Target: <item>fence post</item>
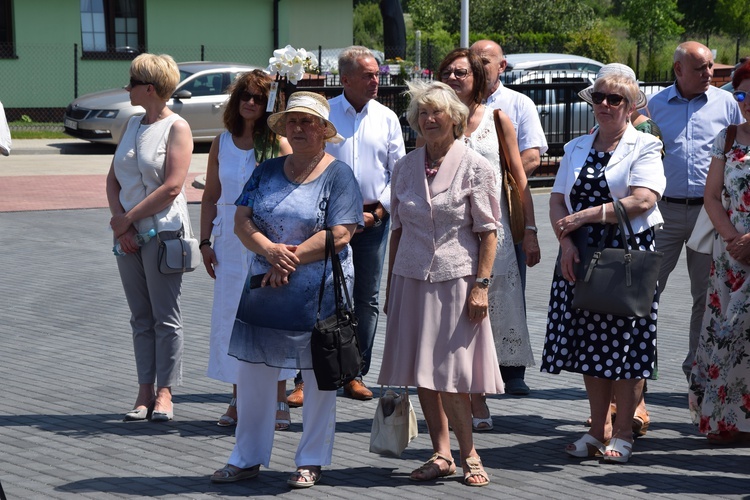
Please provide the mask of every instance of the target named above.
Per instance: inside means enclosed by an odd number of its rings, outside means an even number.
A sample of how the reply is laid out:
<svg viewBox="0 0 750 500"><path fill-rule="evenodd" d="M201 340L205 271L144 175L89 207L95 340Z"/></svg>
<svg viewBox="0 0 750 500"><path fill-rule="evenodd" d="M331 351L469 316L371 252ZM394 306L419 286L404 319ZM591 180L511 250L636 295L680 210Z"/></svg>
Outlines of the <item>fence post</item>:
<svg viewBox="0 0 750 500"><path fill-rule="evenodd" d="M205 45L201 44L200 56L200 60L203 61L205 61Z"/></svg>
<svg viewBox="0 0 750 500"><path fill-rule="evenodd" d="M78 67L77 48L78 44L74 42L74 98L75 100L78 96Z"/></svg>
<svg viewBox="0 0 750 500"><path fill-rule="evenodd" d="M639 69L640 63L640 49L641 45L640 42L637 42L636 59L636 67L635 72L637 76L637 78L640 77L640 73Z"/></svg>
<svg viewBox="0 0 750 500"><path fill-rule="evenodd" d="M430 38L427 43L427 62L428 66L427 66L431 74L433 71L432 50L432 41Z"/></svg>

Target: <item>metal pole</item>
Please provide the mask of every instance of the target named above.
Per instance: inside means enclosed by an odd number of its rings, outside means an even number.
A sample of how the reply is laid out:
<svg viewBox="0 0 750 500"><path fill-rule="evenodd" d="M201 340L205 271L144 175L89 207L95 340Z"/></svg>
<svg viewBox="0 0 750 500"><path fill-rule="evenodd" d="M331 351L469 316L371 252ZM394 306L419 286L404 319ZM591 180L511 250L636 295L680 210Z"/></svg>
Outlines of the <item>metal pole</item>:
<svg viewBox="0 0 750 500"><path fill-rule="evenodd" d="M461 22L460 45L462 47L469 47L469 0L461 0Z"/></svg>
<svg viewBox="0 0 750 500"><path fill-rule="evenodd" d="M415 34L415 65L419 71L421 69L421 31L416 29Z"/></svg>
<svg viewBox="0 0 750 500"><path fill-rule="evenodd" d="M205 47L202 43L201 45L200 56L200 60L203 61L205 61Z"/></svg>

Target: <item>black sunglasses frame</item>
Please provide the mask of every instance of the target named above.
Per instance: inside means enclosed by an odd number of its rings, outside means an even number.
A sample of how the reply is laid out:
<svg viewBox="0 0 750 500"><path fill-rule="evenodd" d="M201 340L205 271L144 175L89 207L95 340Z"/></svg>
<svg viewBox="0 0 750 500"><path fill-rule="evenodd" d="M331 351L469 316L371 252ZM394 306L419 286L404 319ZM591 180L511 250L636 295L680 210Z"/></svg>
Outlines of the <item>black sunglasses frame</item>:
<svg viewBox="0 0 750 500"><path fill-rule="evenodd" d="M592 92L590 95L593 103L598 105L603 103L605 99L610 106L617 107L625 100L624 96L617 94L605 94L601 92Z"/></svg>
<svg viewBox="0 0 750 500"><path fill-rule="evenodd" d="M441 80L446 80L450 79L451 75L454 75L457 80L463 80L467 78L467 77L473 73L470 70L462 68L458 68L456 69L446 69L440 74ZM461 75L458 73L461 72Z"/></svg>
<svg viewBox="0 0 750 500"><path fill-rule="evenodd" d="M141 86L148 85L153 85L152 83L148 82L146 82L134 79L135 78L130 78L129 82L129 86L132 88L141 85Z"/></svg>
<svg viewBox="0 0 750 500"><path fill-rule="evenodd" d="M239 93L238 96L239 100L243 102L249 102L252 98L256 104L263 104L267 103L268 98L262 94L253 94L245 90Z"/></svg>

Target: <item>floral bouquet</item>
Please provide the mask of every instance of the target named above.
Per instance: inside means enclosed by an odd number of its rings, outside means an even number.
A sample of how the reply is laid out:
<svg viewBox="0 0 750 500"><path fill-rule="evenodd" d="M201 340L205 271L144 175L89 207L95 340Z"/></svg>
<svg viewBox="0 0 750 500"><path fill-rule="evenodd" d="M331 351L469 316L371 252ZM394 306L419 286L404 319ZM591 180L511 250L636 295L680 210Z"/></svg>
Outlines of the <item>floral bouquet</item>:
<svg viewBox="0 0 750 500"><path fill-rule="evenodd" d="M305 50L304 48L294 49L290 44L284 48L275 50L272 57L269 60L269 64L267 71L273 76L280 78L287 78L294 86L304 76L305 72L311 72L316 70L318 66L318 61L314 54Z"/></svg>

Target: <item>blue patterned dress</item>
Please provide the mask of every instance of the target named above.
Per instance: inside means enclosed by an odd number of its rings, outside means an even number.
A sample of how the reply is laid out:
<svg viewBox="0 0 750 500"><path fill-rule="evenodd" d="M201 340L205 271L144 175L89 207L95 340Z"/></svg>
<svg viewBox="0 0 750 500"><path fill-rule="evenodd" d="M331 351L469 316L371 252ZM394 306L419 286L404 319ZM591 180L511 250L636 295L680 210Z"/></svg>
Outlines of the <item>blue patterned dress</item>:
<svg viewBox="0 0 750 500"><path fill-rule="evenodd" d="M317 313L319 289L324 265L323 260L301 265L291 274L287 285L275 288L269 286L249 289L250 276L266 273L271 266L263 256L255 255L242 293L229 347L229 354L243 361L282 368L312 369L309 344ZM253 208L253 221L264 235L274 242L297 245L329 226L356 224L363 227L362 198L350 166L335 159L319 177L307 183L299 184L289 181L283 170L285 157L266 161L256 168L235 204ZM326 269L327 280L320 318L327 317L335 312L330 261ZM348 245L339 253L350 295L353 283L353 270L351 250Z"/></svg>

